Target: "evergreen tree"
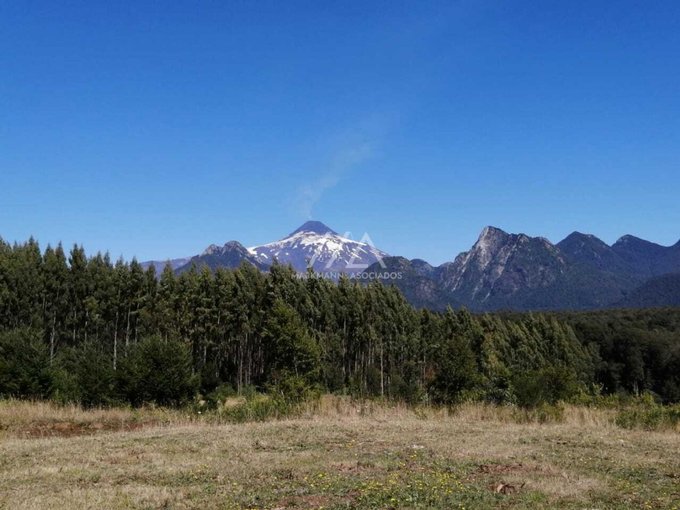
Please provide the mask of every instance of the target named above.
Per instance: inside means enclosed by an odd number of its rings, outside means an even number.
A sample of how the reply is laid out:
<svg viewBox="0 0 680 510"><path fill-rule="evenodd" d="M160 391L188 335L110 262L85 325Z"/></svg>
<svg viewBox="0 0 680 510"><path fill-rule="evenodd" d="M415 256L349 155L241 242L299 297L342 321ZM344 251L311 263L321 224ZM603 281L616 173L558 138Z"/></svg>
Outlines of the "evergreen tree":
<svg viewBox="0 0 680 510"><path fill-rule="evenodd" d="M310 383L318 382L320 374L320 352L318 346L309 333L304 323L295 310L281 299L276 299L266 321L263 336L264 344L267 349L267 367L271 371L273 382L292 374L304 378Z"/></svg>

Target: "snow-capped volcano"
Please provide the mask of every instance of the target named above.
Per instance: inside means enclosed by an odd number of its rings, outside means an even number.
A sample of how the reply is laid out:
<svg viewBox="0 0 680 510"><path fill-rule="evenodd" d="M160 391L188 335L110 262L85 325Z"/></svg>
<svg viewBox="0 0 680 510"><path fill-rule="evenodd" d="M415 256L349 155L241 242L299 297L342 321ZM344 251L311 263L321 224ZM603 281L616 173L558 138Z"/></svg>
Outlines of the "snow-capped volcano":
<svg viewBox="0 0 680 510"><path fill-rule="evenodd" d="M275 260L284 265L290 265L297 271L304 272L309 267L320 273L328 272L359 273L369 266L382 260L387 254L369 244L371 240L363 239L368 242L351 240L348 235L342 236L319 221L308 221L286 237L278 241L247 249L261 264L272 265Z"/></svg>

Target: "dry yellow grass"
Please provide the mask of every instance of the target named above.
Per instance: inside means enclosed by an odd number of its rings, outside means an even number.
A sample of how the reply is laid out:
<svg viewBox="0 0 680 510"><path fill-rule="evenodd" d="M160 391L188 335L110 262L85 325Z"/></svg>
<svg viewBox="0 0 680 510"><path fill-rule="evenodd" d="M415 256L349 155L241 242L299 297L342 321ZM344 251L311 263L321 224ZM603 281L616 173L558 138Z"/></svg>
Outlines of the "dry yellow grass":
<svg viewBox="0 0 680 510"><path fill-rule="evenodd" d="M105 410L87 411L44 404L1 402L0 419L4 433L0 442L0 507L9 509L104 508L560 508L680 508L680 434L625 430L615 427L607 411L566 407L563 423L517 423L512 409L468 404L452 412L434 409L414 410L400 405L358 404L344 399L326 398L299 418L259 423L219 424L175 411L145 410ZM120 431L81 426L81 435L25 438L21 431L38 423L118 423ZM502 486L509 487L506 494L495 490Z"/></svg>
<svg viewBox="0 0 680 510"><path fill-rule="evenodd" d="M36 402L16 400L0 400L0 438L9 436L20 437L42 437L78 435L103 431L129 430L154 425L190 423L199 418L177 410L146 408L136 410L128 408L84 409L75 405L60 405L47 401Z"/></svg>

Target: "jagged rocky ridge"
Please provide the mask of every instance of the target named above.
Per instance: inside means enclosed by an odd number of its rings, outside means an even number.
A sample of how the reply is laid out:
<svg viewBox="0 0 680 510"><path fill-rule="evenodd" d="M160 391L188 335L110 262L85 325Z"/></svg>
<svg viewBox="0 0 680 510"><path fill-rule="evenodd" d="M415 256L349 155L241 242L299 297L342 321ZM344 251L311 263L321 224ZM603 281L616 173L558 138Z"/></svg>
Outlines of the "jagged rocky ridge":
<svg viewBox="0 0 680 510"><path fill-rule="evenodd" d="M611 247L593 235L575 232L559 243L553 244L545 238L528 236L523 234L509 234L495 227L485 227L471 250L460 254L454 261L431 268L426 277L415 269L421 265L421 261L390 257L384 259L389 271L399 271L403 277L393 281L414 305L437 309L462 305L477 311L506 310L536 310L593 309L617 306L660 306L676 304L680 289L673 291L680 280L672 274L680 272L680 242L670 247L665 247L626 235ZM656 294L655 289L664 289ZM377 270L376 266L367 271Z"/></svg>

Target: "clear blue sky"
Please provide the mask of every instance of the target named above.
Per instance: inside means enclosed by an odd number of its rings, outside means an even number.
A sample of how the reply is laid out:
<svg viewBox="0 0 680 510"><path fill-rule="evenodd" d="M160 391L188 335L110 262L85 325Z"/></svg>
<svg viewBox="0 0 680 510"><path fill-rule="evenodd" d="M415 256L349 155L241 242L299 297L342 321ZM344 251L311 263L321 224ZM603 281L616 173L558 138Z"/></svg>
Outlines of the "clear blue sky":
<svg viewBox="0 0 680 510"><path fill-rule="evenodd" d="M194 254L209 244L236 239L249 246L280 238L310 217L359 237L367 231L377 246L389 252L442 263L470 246L486 224L558 241L573 230L592 233L611 243L627 232L667 245L680 239L680 3L676 1L481 1L429 2L245 2L52 2L8 1L0 3L0 236L12 242L34 236L44 244L81 242L89 252L109 250L114 257L162 258Z"/></svg>

